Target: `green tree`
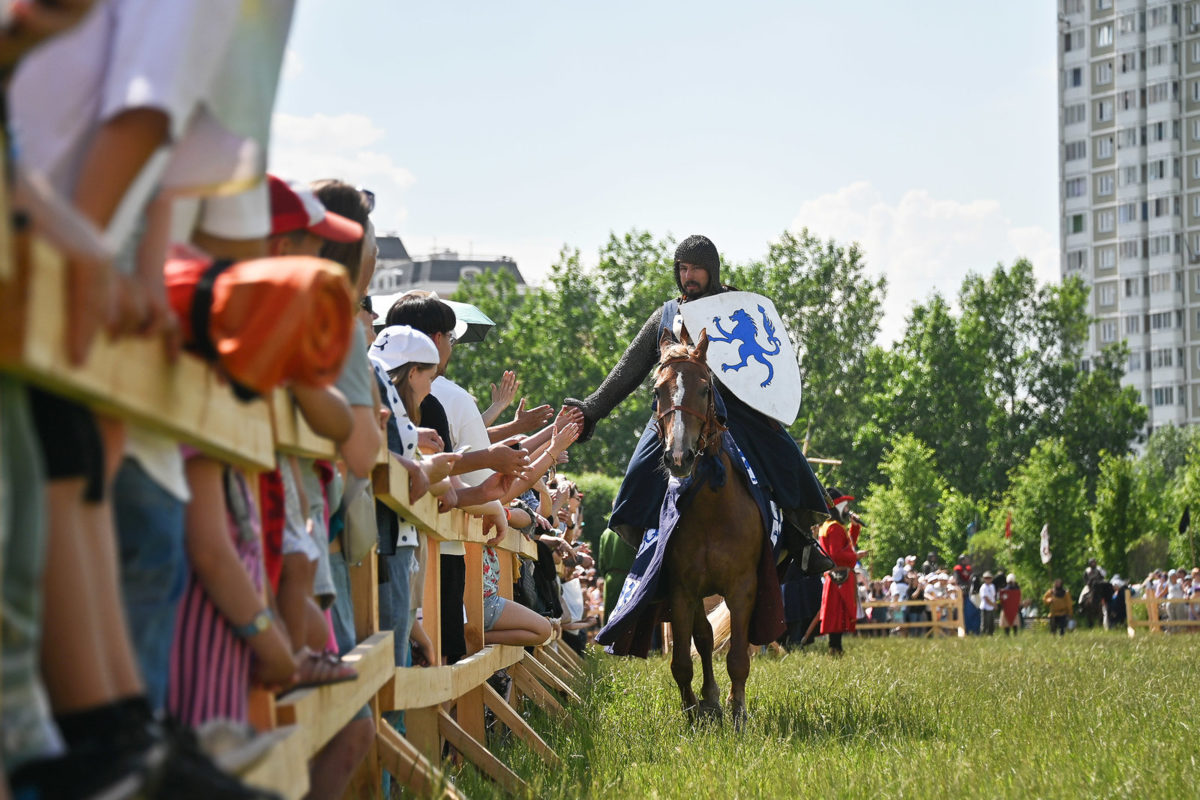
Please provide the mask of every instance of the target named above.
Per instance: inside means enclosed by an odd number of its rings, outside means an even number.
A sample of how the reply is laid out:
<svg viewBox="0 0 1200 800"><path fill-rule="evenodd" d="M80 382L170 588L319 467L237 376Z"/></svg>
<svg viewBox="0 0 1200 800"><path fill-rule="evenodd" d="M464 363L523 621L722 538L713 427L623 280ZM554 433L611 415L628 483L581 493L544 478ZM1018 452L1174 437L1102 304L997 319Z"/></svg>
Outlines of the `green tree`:
<svg viewBox="0 0 1200 800"><path fill-rule="evenodd" d="M983 522L987 517L987 510L984 504L952 488L947 488L942 492L933 544L942 564L953 564L960 553L968 551L970 537L983 531Z"/></svg>
<svg viewBox="0 0 1200 800"><path fill-rule="evenodd" d="M1132 547L1146 532L1147 514L1138 474L1140 464L1129 456L1105 453L1101 460L1095 495L1095 502L1090 512L1091 528L1090 547L1098 561L1110 574L1117 573L1129 575L1128 553Z"/></svg>
<svg viewBox="0 0 1200 800"><path fill-rule="evenodd" d="M1061 439L1051 438L1037 442L1028 457L1014 469L1009 486L989 523L985 538L979 546L994 544L1001 560L1014 565L1018 577L1036 587L1044 587L1051 575L1078 583L1086 561L1090 523L1083 475ZM1040 532L1048 523L1052 559L1049 565L1042 565L1040 554ZM1007 509L1012 512L1013 532L1011 541L1002 541Z"/></svg>
<svg viewBox="0 0 1200 800"><path fill-rule="evenodd" d="M864 520L868 525L870 554L869 559L873 573L879 568L889 567L900 555L926 553L937 539L939 504L945 489L945 483L937 472L932 450L910 434L902 434L892 440L880 466L884 482L870 485L864 505Z"/></svg>

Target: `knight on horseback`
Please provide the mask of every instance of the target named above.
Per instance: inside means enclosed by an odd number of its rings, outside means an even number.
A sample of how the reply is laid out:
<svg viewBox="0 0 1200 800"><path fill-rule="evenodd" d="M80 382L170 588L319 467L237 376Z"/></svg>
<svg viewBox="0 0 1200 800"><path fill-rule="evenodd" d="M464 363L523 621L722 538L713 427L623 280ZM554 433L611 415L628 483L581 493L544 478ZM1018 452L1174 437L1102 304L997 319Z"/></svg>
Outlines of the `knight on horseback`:
<svg viewBox="0 0 1200 800"><path fill-rule="evenodd" d="M783 515L783 542L806 574L819 575L834 566L812 537L811 528L829 517L822 488L796 443L783 425L746 405L719 383L721 372L716 370L718 414ZM565 404L578 406L584 415L584 430L579 441L588 441L596 425L640 385L658 361L660 337L665 330L678 337L682 327L680 305L736 289L720 282L720 255L709 238L693 234L678 245L674 257L674 273L680 296L668 300L649 318L599 388L584 400L566 398ZM661 466L664 455L656 427L656 417L652 413L628 465L607 526L636 548L647 530L658 526L659 513L667 488L666 474ZM716 325L708 335L728 339L738 328L728 332ZM753 353L738 354L746 362ZM700 331L690 331L693 340Z"/></svg>

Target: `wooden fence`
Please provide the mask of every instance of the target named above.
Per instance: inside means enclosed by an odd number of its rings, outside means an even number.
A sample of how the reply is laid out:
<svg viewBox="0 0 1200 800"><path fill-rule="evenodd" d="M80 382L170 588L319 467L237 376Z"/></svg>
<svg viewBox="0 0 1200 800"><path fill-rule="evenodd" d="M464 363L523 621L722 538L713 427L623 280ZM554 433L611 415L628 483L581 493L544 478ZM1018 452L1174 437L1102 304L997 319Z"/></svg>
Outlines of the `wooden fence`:
<svg viewBox="0 0 1200 800"><path fill-rule="evenodd" d="M1162 633L1166 630L1185 630L1200 631L1200 619L1190 619L1189 606L1195 607L1199 605L1196 601L1185 598L1170 599L1144 596L1135 597L1129 588L1124 588L1126 610L1127 632L1130 637L1135 637L1137 628L1144 628L1151 633ZM1134 608L1145 608L1147 619L1135 619ZM1172 618L1171 609L1177 609L1176 618ZM1164 606L1167 613L1163 614Z"/></svg>
<svg viewBox="0 0 1200 800"><path fill-rule="evenodd" d="M406 668L394 664L392 632L379 630L376 553L349 569L359 645L343 659L359 672L352 682L291 692L277 699L263 690L252 693L252 720L259 729L279 728L279 741L244 779L297 799L308 790L307 762L366 705L370 705L377 731L375 742L348 795L362 798L378 795L382 768L419 795L461 796L441 773L443 742L447 742L468 762L511 792L524 790L524 782L486 748L485 708L544 760L559 766L563 761L519 713L520 703L531 702L553 715L563 715L565 703L579 700L571 686L582 676L583 660L557 639L529 652L518 646L483 645L483 538L481 520L457 510L440 515L431 496L409 505L406 470L384 452L372 478L376 497L416 526L427 537L430 549L424 592L424 625L434 643L435 663L440 663L439 574L436 546L441 541L462 541L466 550L466 634L469 656L453 666ZM206 364L187 354L171 362L159 341L127 339L112 343L100 335L84 365L71 365L66 356L66 272L62 257L43 243L17 241L14 258L6 257L7 229L0 248L0 370L109 414L196 447L200 452L252 472L274 468L276 451L326 459L334 456L333 444L313 434L282 390L268 400L241 403ZM534 545L512 530L501 543L499 594L510 599L519 559L537 558ZM514 681L512 706L484 682L491 674L505 667ZM379 716L389 710L406 710L407 736L401 736Z"/></svg>
<svg viewBox="0 0 1200 800"><path fill-rule="evenodd" d="M950 635L965 637L963 597L961 593L954 596L924 600L888 601L868 601L861 603L869 620L871 609L880 608L898 611L909 608L918 608L928 612L930 619L908 622L902 620L883 622L857 622L856 631L884 631L901 630L908 634L915 632L923 636L938 637Z"/></svg>

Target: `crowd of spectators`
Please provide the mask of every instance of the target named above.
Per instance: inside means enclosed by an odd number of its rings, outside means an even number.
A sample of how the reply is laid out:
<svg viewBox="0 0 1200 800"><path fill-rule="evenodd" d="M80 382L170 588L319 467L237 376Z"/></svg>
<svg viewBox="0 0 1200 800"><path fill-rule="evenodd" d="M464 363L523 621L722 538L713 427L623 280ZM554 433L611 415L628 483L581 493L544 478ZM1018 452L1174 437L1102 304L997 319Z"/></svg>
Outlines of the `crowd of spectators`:
<svg viewBox="0 0 1200 800"><path fill-rule="evenodd" d="M1194 567L1189 570L1184 567L1152 570L1140 584L1133 584L1129 587L1133 597L1144 599L1153 597L1163 601L1174 601L1160 603L1159 615L1161 619L1177 622L1194 621L1200 624L1200 567ZM1113 580L1115 586L1118 579Z"/></svg>
<svg viewBox="0 0 1200 800"><path fill-rule="evenodd" d="M33 0L5 3L0 19L0 61L7 84L4 129L11 143L8 194L14 214L14 262L21 273L36 269L30 239L44 238L66 256L66 300L45 322L63 326L70 363L84 366L97 338L156 337L173 356L185 345L244 398L284 386L312 431L334 443L337 456L323 461L278 453L274 470L252 474L167 437L0 373L0 505L3 768L0 797L272 798L235 777L266 750L248 723L251 688L276 692L357 679L340 656L357 644L345 543L365 525L378 541L381 620L394 636L397 665L430 664L432 651L421 608L427 560L440 559L442 657L447 664L465 655L463 547L445 543L434 553L414 527L371 498L370 477L384 442L408 474L410 501L432 492L442 512L456 507L481 517L492 543L516 527L536 542L540 559L515 571L514 603L499 596L499 552L484 551L485 641L534 646L557 633L580 649L602 613L602 588L582 532L581 492L555 471L581 430L579 411L521 404L510 421L496 423L519 393L516 374L501 376L485 411L446 375L460 330L453 310L434 295L411 292L376 319L365 296L376 261L372 191L337 179L308 184L265 174L274 99L293 12L293 0L171 0ZM375 736L366 707L309 763L310 797L340 797Z"/></svg>

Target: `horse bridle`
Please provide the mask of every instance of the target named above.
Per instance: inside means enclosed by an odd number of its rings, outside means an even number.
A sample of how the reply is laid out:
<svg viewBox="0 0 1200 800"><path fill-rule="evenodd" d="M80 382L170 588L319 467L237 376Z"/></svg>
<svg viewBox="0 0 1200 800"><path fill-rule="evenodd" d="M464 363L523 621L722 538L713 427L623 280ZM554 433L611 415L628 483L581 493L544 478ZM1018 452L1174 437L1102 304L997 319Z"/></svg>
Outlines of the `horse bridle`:
<svg viewBox="0 0 1200 800"><path fill-rule="evenodd" d="M720 435L728 429L717 420L714 394L710 387L708 399L706 414L702 414L690 408L679 405L674 405L662 411L657 415L655 423L659 438L665 441L666 432L663 420L671 413L678 411L691 415L699 419L704 423L698 441L698 452L705 452L713 442L719 440ZM712 372L705 363L689 355L670 358L660 363L659 370L666 366L678 363L687 362L702 368L709 376L711 386Z"/></svg>

